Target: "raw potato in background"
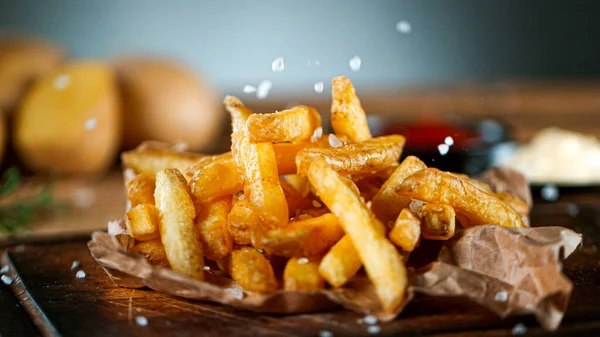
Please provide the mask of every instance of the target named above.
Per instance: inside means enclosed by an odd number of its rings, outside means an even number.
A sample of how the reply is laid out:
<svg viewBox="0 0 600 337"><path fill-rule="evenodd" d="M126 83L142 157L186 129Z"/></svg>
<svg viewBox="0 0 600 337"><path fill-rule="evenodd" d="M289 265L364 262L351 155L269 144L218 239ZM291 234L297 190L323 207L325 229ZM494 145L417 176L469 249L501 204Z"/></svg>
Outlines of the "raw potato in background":
<svg viewBox="0 0 600 337"><path fill-rule="evenodd" d="M14 146L23 163L31 169L39 171L55 171L59 173L80 173L85 174L101 172L109 168L114 162L119 146L121 134L121 116L115 76L112 68L106 63L89 61L72 63L62 66L36 83L23 100L14 120Z"/></svg>
<svg viewBox="0 0 600 337"><path fill-rule="evenodd" d="M223 115L222 110L215 97L208 87L204 85L189 71L167 61L147 59L127 59L117 63L117 69L122 93L124 118L124 137L123 142L125 148L133 148L145 140L156 140L174 144L179 143L187 143L191 150L206 150L220 130L220 123Z"/></svg>
<svg viewBox="0 0 600 337"><path fill-rule="evenodd" d="M42 40L27 38L29 39L22 38L0 42L0 108L6 113L10 113L18 106L21 99L29 85L39 78L48 74L60 64L65 59L65 53L60 47Z"/></svg>

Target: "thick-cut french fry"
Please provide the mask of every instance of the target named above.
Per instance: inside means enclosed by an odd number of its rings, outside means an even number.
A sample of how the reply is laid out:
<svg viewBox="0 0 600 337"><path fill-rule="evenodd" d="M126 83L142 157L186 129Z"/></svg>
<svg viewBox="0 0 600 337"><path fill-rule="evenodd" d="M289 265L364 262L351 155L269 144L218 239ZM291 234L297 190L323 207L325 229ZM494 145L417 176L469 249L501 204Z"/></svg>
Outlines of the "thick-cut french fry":
<svg viewBox="0 0 600 337"><path fill-rule="evenodd" d="M333 79L332 84L331 124L336 135L346 136L351 142L362 142L372 137L367 122L366 115L356 94L355 89L351 81L347 77L340 76Z"/></svg>
<svg viewBox="0 0 600 337"><path fill-rule="evenodd" d="M350 179L346 177L340 177L341 180L344 184L345 185L352 190L352 192L359 196L361 195L361 193L359 189L355 183Z"/></svg>
<svg viewBox="0 0 600 337"><path fill-rule="evenodd" d="M291 258L287 263L283 274L284 286L284 290L291 291L315 291L324 288L324 279L319 275L318 268L318 263L305 258Z"/></svg>
<svg viewBox="0 0 600 337"><path fill-rule="evenodd" d="M312 207L312 200L308 198L304 197L290 184L284 179L280 179L280 184L282 188L287 201L289 213L290 215L296 214L297 209L298 210L310 208Z"/></svg>
<svg viewBox="0 0 600 337"><path fill-rule="evenodd" d="M433 240L446 240L452 237L455 231L455 219L456 215L453 207L445 204L425 204L420 207L420 214L422 218L421 234L423 238Z"/></svg>
<svg viewBox="0 0 600 337"><path fill-rule="evenodd" d="M275 276L271 265L268 259L255 249L250 247L244 247L242 248L233 250L230 255L230 274L232 278L242 286L245 290L261 293L269 293L278 289L278 282Z"/></svg>
<svg viewBox="0 0 600 337"><path fill-rule="evenodd" d="M388 237L392 243L406 252L412 252L416 247L418 245L421 234L421 221L418 216L413 213L410 209L404 208L400 213L393 227L388 234Z"/></svg>
<svg viewBox="0 0 600 337"><path fill-rule="evenodd" d="M251 142L255 143L266 142L278 142L299 141L309 139L313 134L315 129L321 126L321 118L318 112L314 108L307 106L297 106L290 109L273 113L265 114L253 114L248 117L247 126Z"/></svg>
<svg viewBox="0 0 600 337"><path fill-rule="evenodd" d="M405 178L416 172L428 168L421 160L413 156L409 156L402 161L402 162L394 171L387 181L383 185L372 201L372 209L377 218L389 227L396 220L402 209L407 207L410 202L410 198L396 194L395 192L395 188L400 185Z"/></svg>
<svg viewBox="0 0 600 337"><path fill-rule="evenodd" d="M155 201L154 199L155 181L154 175L144 174L137 174L131 181L127 182L127 197L131 204L131 208L141 204L149 204L154 205Z"/></svg>
<svg viewBox="0 0 600 337"><path fill-rule="evenodd" d="M166 268L170 268L170 265L166 255L165 250L162 243L160 237L152 240L139 243L132 248L131 247L131 251L142 255L152 264L158 266Z"/></svg>
<svg viewBox="0 0 600 337"><path fill-rule="evenodd" d="M153 176L160 171L169 168L176 168L182 172L188 167L205 156L204 155L195 153L177 151L165 144L154 142L144 142L134 150L123 152L121 156L122 161L125 166L131 168L137 173L145 173Z"/></svg>
<svg viewBox="0 0 600 337"><path fill-rule="evenodd" d="M231 113L233 131L232 136L232 153L239 172L243 173L244 192L249 202L266 226L277 227L286 224L289 219L288 206L282 189L279 183L279 177L273 143L250 143L247 130L245 124L249 115L249 111L236 97L226 96L225 101L226 108Z"/></svg>
<svg viewBox="0 0 600 337"><path fill-rule="evenodd" d="M260 219L254 210L250 206L248 201L243 195L244 199L234 202L233 206L227 218L228 229L235 243L242 245L250 244L252 239L252 235L255 227L260 223Z"/></svg>
<svg viewBox="0 0 600 337"><path fill-rule="evenodd" d="M405 299L408 282L403 260L394 246L390 243L382 232L376 227L383 227L357 195L342 182L338 173L328 165L324 159L318 157L309 167L308 178L320 198L337 217L345 232L352 242L365 268L369 278L374 285L383 309L387 312L394 312L401 306Z"/></svg>
<svg viewBox="0 0 600 337"><path fill-rule="evenodd" d="M526 217L529 213L529 207L527 203L519 198L509 193L505 192L497 192L496 195L499 198L511 207L520 214Z"/></svg>
<svg viewBox="0 0 600 337"><path fill-rule="evenodd" d="M232 207L232 201L230 196L224 196L202 205L200 211L195 220L198 233L203 244L204 257L210 260L216 260L225 256L231 252L233 245L233 240L231 235L228 230L227 217Z"/></svg>
<svg viewBox="0 0 600 337"><path fill-rule="evenodd" d="M285 175L284 178L290 185L294 187L294 188L301 196L306 197L310 192L310 185L307 178L305 177L301 177L295 174L290 174L292 175Z"/></svg>
<svg viewBox="0 0 600 337"><path fill-rule="evenodd" d="M474 179L465 174L453 173L452 174L452 175L470 183L476 187L477 187L487 193L491 193L493 194L492 188L487 184L486 183L476 179Z"/></svg>
<svg viewBox="0 0 600 337"><path fill-rule="evenodd" d="M198 170L203 169L207 166L215 162L221 162L234 159L233 158L230 151L222 154L203 157L196 161L196 162L185 169L184 174L187 180L190 181L190 180Z"/></svg>
<svg viewBox="0 0 600 337"><path fill-rule="evenodd" d="M475 225L494 224L505 227L527 227L521 215L497 197L487 193L467 182L450 174L431 168L414 173L407 178L394 190L400 195L431 203L449 204L460 214L465 216Z"/></svg>
<svg viewBox="0 0 600 337"><path fill-rule="evenodd" d="M186 276L199 280L203 280L204 265L202 245L193 222L196 213L186 180L178 169L167 169L156 174L156 189L155 193L156 207L160 214L159 228L161 239L169 262L173 270Z"/></svg>
<svg viewBox="0 0 600 337"><path fill-rule="evenodd" d="M296 163L299 175L306 176L311 163L317 158L323 158L331 168L342 174L349 174L365 172L375 172L383 170L399 160L405 141L405 137L398 135L389 135L375 138L365 142L356 144L349 144L336 148L308 148L298 152L296 159Z"/></svg>
<svg viewBox="0 0 600 337"><path fill-rule="evenodd" d="M125 221L126 227L129 235L140 241L147 241L159 237L159 232L158 223L159 217L157 208L151 204L140 204L126 212Z"/></svg>
<svg viewBox="0 0 600 337"><path fill-rule="evenodd" d="M302 143L279 143L273 144L278 169L278 173L281 175L296 174L297 170L296 161L296 157L299 152L307 148L326 147L320 143L312 143L304 142Z"/></svg>
<svg viewBox="0 0 600 337"><path fill-rule="evenodd" d="M335 244L343 235L343 230L339 224L335 215L330 212L321 216L313 218L308 215L300 216L298 220L291 221L285 226L265 231L256 232L256 234L253 238L253 245L258 248L263 248L266 252L280 256L291 257L319 257Z"/></svg>
<svg viewBox="0 0 600 337"><path fill-rule="evenodd" d="M359 271L362 266L362 263L352 241L348 235L346 235L336 243L322 259L319 265L319 273L332 287L341 287L353 276Z"/></svg>
<svg viewBox="0 0 600 337"><path fill-rule="evenodd" d="M207 165L201 168L197 169L190 182L191 193L194 199L195 203L207 202L214 198L235 194L244 187L233 158L230 154L229 156L224 156L217 160L211 162Z"/></svg>

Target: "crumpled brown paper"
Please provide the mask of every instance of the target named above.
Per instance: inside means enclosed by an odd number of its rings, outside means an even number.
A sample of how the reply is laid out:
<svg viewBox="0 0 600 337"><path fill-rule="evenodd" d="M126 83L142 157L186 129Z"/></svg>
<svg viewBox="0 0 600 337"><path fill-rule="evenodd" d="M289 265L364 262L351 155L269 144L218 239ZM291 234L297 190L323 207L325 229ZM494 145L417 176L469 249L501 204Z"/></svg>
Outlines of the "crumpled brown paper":
<svg viewBox="0 0 600 337"><path fill-rule="evenodd" d="M372 284L364 275L358 275L342 288L321 290L316 292L282 291L264 295L246 291L234 281L221 275L217 270L205 270L205 281L201 282L180 275L168 269L152 266L143 256L127 251L127 247L131 242L124 233L124 222L115 221L109 224L109 233L95 232L88 244L91 254L113 280L120 286L131 288L147 287L171 295L197 300L206 300L262 313L297 313L321 311L340 305L350 310L376 316L381 321L393 320L411 299L413 291L435 296L465 296L492 310L503 317L514 314L535 314L544 328L555 329L562 319L573 285L561 272L561 261L574 251L581 241L581 236L568 229L559 227L547 227L516 229L493 226L483 226L471 228L458 233L453 239L445 243L436 261L419 270L412 276L406 302L397 312L383 312ZM525 180L514 179L510 181L498 177L510 176L514 171L489 172L487 181L495 189L504 184L503 191L522 197L530 190Z"/></svg>

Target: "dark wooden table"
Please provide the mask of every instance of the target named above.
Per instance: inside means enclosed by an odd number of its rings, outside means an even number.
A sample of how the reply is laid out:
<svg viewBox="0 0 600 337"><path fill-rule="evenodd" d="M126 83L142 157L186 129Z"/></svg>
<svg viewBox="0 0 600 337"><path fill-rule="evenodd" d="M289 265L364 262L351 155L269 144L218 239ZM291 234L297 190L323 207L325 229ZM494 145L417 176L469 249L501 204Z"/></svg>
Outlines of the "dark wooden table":
<svg viewBox="0 0 600 337"><path fill-rule="evenodd" d="M149 290L135 290L119 288L112 282L90 256L86 244L87 240L79 237L9 247L2 257L1 265L10 265L9 275L15 280L11 286L0 285L0 336L159 336L169 335L186 336L318 336L321 330L331 331L334 336L364 336L368 334L366 325L358 323L361 315L342 310L319 313L288 316L263 315L204 302L197 302L171 297ZM512 328L519 323L527 325L527 335L588 336L600 335L600 253L597 248L600 242L600 204L593 198L578 196L563 196L559 203L538 203L532 214L532 223L547 226L566 226L584 234L584 245L565 262L564 271L574 283L574 289L568 311L559 330L552 333L543 331L532 317L513 317L503 321L482 307L459 298L438 299L418 296L395 321L379 325L381 329L380 335L489 336L511 335ZM77 279L71 267L73 261L79 261L87 276L83 279ZM148 326L139 326L134 319L140 315L148 319Z"/></svg>

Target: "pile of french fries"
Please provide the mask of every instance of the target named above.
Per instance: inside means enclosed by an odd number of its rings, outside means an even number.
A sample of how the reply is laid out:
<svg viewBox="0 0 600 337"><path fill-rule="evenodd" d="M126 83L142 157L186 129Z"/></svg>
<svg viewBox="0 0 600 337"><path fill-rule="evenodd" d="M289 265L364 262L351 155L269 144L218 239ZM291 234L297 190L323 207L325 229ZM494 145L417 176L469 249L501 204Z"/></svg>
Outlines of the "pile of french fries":
<svg viewBox="0 0 600 337"><path fill-rule="evenodd" d="M124 220L132 243L129 249L145 256L149 262L201 281L206 270L230 277L248 291L262 293L278 291L316 291L329 287L341 287L363 270L374 285L383 310L394 313L405 302L408 282L405 261L422 240L448 240L458 228L489 224L510 227L525 227L529 208L525 202L511 195L494 193L488 185L460 174L444 172L429 167L411 155L398 164L405 140L400 134L373 138L367 124L366 116L351 81L343 76L333 79L331 118L333 134L323 134L319 112L309 106L300 106L270 114L256 114L234 97L226 97L224 103L232 119L231 152L213 156L181 152L145 145L121 155L125 166L137 173L127 184L127 194L130 206ZM218 270L204 267L206 263L218 266Z"/></svg>

